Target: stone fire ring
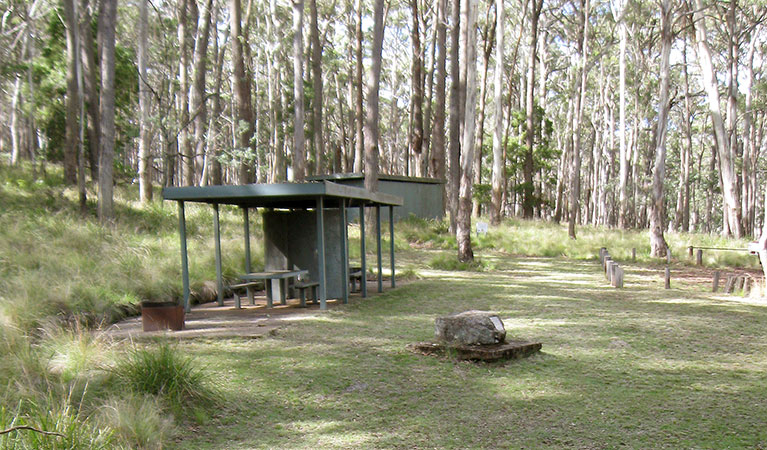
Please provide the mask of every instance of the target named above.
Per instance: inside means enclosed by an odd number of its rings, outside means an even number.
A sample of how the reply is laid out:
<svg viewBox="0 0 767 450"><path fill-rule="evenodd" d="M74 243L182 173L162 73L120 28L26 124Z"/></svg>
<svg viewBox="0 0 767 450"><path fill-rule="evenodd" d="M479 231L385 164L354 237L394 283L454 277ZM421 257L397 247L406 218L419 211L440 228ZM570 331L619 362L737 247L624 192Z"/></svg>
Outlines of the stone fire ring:
<svg viewBox="0 0 767 450"><path fill-rule="evenodd" d="M541 342L519 341L512 340L504 343L488 345L446 345L441 343L427 342L420 342L407 346L413 351L419 353L433 355L442 355L448 353L453 353L458 360L466 360L490 362L501 360L518 359L527 357L541 350L542 346Z"/></svg>

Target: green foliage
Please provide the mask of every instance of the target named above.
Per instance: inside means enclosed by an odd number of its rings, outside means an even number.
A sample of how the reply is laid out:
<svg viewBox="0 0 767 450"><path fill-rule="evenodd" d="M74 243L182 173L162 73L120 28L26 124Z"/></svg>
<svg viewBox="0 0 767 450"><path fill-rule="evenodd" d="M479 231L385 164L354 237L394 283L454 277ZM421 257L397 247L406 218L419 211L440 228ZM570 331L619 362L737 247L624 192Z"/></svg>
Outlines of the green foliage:
<svg viewBox="0 0 767 450"><path fill-rule="evenodd" d="M114 431L115 440L119 442L126 448L149 449L162 449L174 433L174 426L172 418L164 414L158 402L156 397L130 394L122 398L118 397L110 399L97 411L100 425Z"/></svg>
<svg viewBox="0 0 767 450"><path fill-rule="evenodd" d="M427 267L438 270L451 271L467 271L482 272L488 270L493 270L494 267L485 261L479 258L475 258L473 261L465 262L460 261L453 255L441 254L431 258L427 264Z"/></svg>

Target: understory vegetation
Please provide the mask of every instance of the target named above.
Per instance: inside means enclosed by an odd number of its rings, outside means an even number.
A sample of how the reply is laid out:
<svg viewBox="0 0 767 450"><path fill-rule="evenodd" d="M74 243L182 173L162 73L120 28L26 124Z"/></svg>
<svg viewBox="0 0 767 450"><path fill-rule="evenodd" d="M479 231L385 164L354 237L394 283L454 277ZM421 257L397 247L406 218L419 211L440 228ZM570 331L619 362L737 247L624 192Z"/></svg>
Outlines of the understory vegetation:
<svg viewBox="0 0 767 450"><path fill-rule="evenodd" d="M720 297L685 279L675 280L673 289L664 291L660 261L651 259L645 233L582 226L577 242L567 238L567 227L539 221L507 220L486 234L473 236L477 258L473 264L459 264L455 258L456 245L444 222L412 219L397 224L398 278L406 281L397 289L291 322L271 336L255 340L235 339L132 342L115 341L92 329L133 313L141 300L176 300L180 293L177 205L158 201L147 207L138 206L134 189L118 189L117 219L110 226L98 226L93 204L84 216L78 210L75 191L62 186L60 174L53 170L36 182L26 169L0 169L0 429L22 428L0 436L0 448L63 448L442 447L612 447L765 447L767 437L759 419L766 416L764 372L767 366L763 332L767 311L762 303ZM473 364L412 354L406 344L432 339L434 317L467 309L493 310L501 315L512 338L543 341L543 353L526 360L502 364ZM212 209L190 204L187 215L191 278L196 298L205 300L206 282L215 279ZM244 259L240 210L221 208L224 277L235 280ZM678 270L698 270L687 254L687 246L745 248L746 242L699 234L669 233L667 237ZM626 267L626 287L618 291L606 285L596 258L603 245ZM704 268L759 267L745 252L705 251ZM260 216L251 214L256 267L262 266ZM359 258L359 231L351 225L351 258ZM375 241L368 235L367 252L375 253Z"/></svg>

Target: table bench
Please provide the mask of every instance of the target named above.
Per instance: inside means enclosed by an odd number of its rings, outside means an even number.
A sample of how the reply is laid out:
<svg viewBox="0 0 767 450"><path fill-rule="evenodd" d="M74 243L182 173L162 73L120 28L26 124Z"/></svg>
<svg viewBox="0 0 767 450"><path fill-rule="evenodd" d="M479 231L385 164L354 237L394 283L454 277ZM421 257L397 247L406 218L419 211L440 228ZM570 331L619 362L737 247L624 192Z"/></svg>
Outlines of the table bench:
<svg viewBox="0 0 767 450"><path fill-rule="evenodd" d="M359 281L359 290L362 291L362 283L367 280L363 280L363 275L361 267L349 267L349 279L351 284L351 288L350 292L358 292L357 285L357 281Z"/></svg>
<svg viewBox="0 0 767 450"><path fill-rule="evenodd" d="M280 302L283 306L287 303L286 299L287 283L289 279L296 278L302 275L308 274L308 270L299 269L301 270L277 270L261 272L254 272L242 275L240 278L244 282L252 282L260 280L263 280L266 286L266 291L267 307L273 307L273 297L272 280L279 280L280 284Z"/></svg>
<svg viewBox="0 0 767 450"><path fill-rule="evenodd" d="M263 281L256 280L235 284L229 285L229 289L232 290L235 302L235 308L240 309L241 307L241 296L234 291L245 288L246 290L246 294L249 300L250 305L254 305L255 303L254 297L252 289L255 288L264 283Z"/></svg>
<svg viewBox="0 0 767 450"><path fill-rule="evenodd" d="M312 294L312 303L317 304L318 302L317 289L320 283L316 282L299 282L294 284L294 288L299 290L300 306L302 307L306 307L306 290L311 288Z"/></svg>

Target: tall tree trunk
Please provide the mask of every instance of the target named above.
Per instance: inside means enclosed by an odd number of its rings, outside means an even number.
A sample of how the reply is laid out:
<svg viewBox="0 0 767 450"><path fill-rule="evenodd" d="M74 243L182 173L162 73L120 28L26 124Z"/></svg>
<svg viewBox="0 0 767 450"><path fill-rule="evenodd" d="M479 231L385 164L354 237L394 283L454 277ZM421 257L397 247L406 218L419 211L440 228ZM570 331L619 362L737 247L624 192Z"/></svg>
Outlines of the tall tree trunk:
<svg viewBox="0 0 767 450"><path fill-rule="evenodd" d="M189 135L189 37L190 33L189 28L189 18L190 2L194 2L197 0L180 0L178 5L177 20L178 18L179 64L179 89L178 93L180 116L179 120L180 128L178 136L179 154L182 158L183 176L179 177L184 185L194 185L194 163L193 152Z"/></svg>
<svg viewBox="0 0 767 450"><path fill-rule="evenodd" d="M228 36L228 28L224 35L219 45L219 37L218 33L214 33L214 53L216 57L215 90L215 94L213 98L213 107L208 128L212 133L208 137L208 151L210 154L212 148L213 157L210 163L210 184L215 185L221 185L223 176L220 160L221 150L218 141L218 136L219 132L216 123L216 119L220 116L222 111L221 92L223 77L223 70L226 40Z"/></svg>
<svg viewBox="0 0 767 450"><path fill-rule="evenodd" d="M101 71L100 108L99 112L101 128L100 135L99 187L98 194L98 217L101 222L111 221L114 216L113 193L113 169L115 138L115 33L117 6L117 0L101 0L98 25Z"/></svg>
<svg viewBox="0 0 767 450"><path fill-rule="evenodd" d="M306 172L305 141L305 135L304 130L305 118L303 84L303 16L304 0L292 0L293 10L293 55L294 109L294 128L293 179L298 182L304 181Z"/></svg>
<svg viewBox="0 0 767 450"><path fill-rule="evenodd" d="M416 157L416 161L420 161L423 148L423 102L424 96L423 73L423 50L420 37L419 22L418 0L409 0L412 21L411 28L412 57L411 66L411 103L412 113L411 132L409 142L410 151L408 156L413 153ZM416 164L415 176L422 176L420 168L420 164Z"/></svg>
<svg viewBox="0 0 767 450"><path fill-rule="evenodd" d="M677 223L680 230L686 232L690 231L690 184L691 158L693 149L692 134L692 100L689 85L689 76L687 60L687 42L685 38L683 50L683 60L685 103L684 129L685 135L685 145L680 148L681 157L680 166L680 183L677 201L676 218Z"/></svg>
<svg viewBox="0 0 767 450"><path fill-rule="evenodd" d="M437 36L436 85L435 100L434 123L432 131L432 147L430 155L431 172L435 178L442 180L446 179L445 152L446 84L447 73L446 68L447 51L446 46L447 24L447 0L437 0L437 19L436 28ZM442 204L444 208L446 198L443 186Z"/></svg>
<svg viewBox="0 0 767 450"><path fill-rule="evenodd" d="M235 140L237 149L244 154L250 153L250 141L252 134L252 115L250 83L245 70L243 46L247 39L241 27L241 7L240 0L230 0L231 35L233 72L234 77L235 117L237 121L235 129ZM251 178L249 165L246 160L241 160L238 175L240 185L249 183Z"/></svg>
<svg viewBox="0 0 767 450"><path fill-rule="evenodd" d="M492 192L492 204L490 210L490 223L497 226L501 220L501 209L503 182L503 171L504 167L502 143L503 121L503 58L505 47L504 43L505 15L504 0L495 0L496 6L496 61L494 79L495 120L493 138Z"/></svg>
<svg viewBox="0 0 767 450"><path fill-rule="evenodd" d="M81 52L83 79L83 84L88 120L87 126L89 150L88 154L89 158L91 177L94 181L98 179L98 167L100 146L99 137L100 132L99 103L97 88L98 68L96 61L96 55L92 26L92 18L88 0L83 0L81 4L82 8L82 17L80 23Z"/></svg>
<svg viewBox="0 0 767 450"><path fill-rule="evenodd" d="M464 129L462 142L460 190L457 223L458 260L462 262L470 261L474 259L471 243L471 204L473 175L472 177L474 147L475 143L476 87L476 24L478 12L478 0L465 0L463 15L466 21L467 37L465 42L466 46L463 53L466 69L466 97Z"/></svg>
<svg viewBox="0 0 767 450"><path fill-rule="evenodd" d="M362 24L363 5L362 0L356 0L357 19L356 26L356 40L355 55L356 53L355 76L356 100L355 104L356 118L355 124L356 128L356 143L354 163L353 167L355 173L361 173L365 168L365 134L363 131L365 119L363 115L363 56L362 45L363 41Z"/></svg>
<svg viewBox="0 0 767 450"><path fill-rule="evenodd" d="M533 218L535 205L533 180L534 166L535 107L535 69L537 54L538 28L538 24L543 4L543 0L531 0L531 11L530 44L527 81L526 98L526 121L524 175L524 184L523 191L524 195L523 204L523 216L526 218Z"/></svg>
<svg viewBox="0 0 767 450"><path fill-rule="evenodd" d="M744 221L748 226L744 227L749 235L754 235L756 230L755 218L756 196L757 149L755 143L754 116L752 108L753 96L752 92L754 77L754 59L756 48L756 33L750 36L746 62L746 72L743 89L745 93L745 109L743 117L743 141L744 145L743 156L743 182L744 194L743 209Z"/></svg>
<svg viewBox="0 0 767 450"><path fill-rule="evenodd" d="M21 90L22 80L21 76L17 75L15 79L14 86L11 110L11 123L10 127L12 147L11 158L11 165L15 165L18 164L21 152L21 133L19 117L22 100Z"/></svg>
<svg viewBox="0 0 767 450"><path fill-rule="evenodd" d="M477 121L476 139L473 163L473 168L474 184L482 184L481 172L484 141L484 128L486 104L487 78L490 58L494 46L496 21L490 19L490 12L492 8L488 6L488 11L486 23L482 32L483 38L483 54L480 85L479 100L479 115ZM477 199L473 199L473 209L472 213L474 217L479 217L481 213L481 204Z"/></svg>
<svg viewBox="0 0 767 450"><path fill-rule="evenodd" d="M579 45L579 49L580 59L578 68L580 77L579 87L576 92L576 102L574 114L574 119L573 132L575 133L573 149L573 160L571 168L570 211L568 226L568 234L571 239L576 239L576 230L575 226L580 206L580 180L581 158L581 127L584 109L587 80L588 76L587 61L589 49L588 44L588 39L590 8L590 0L581 0L581 4L582 10L580 14L581 29L580 32L582 39Z"/></svg>
<svg viewBox="0 0 767 450"><path fill-rule="evenodd" d="M721 175L723 186L724 208L726 208L729 229L736 238L742 237L740 202L739 195L736 188L737 180L735 172L733 157L730 150L729 141L721 114L719 90L714 71L703 12L702 0L696 0L695 4L694 19L696 23L696 35L698 58L704 87L706 91L710 114L712 119L717 151L721 167Z"/></svg>
<svg viewBox="0 0 767 450"><path fill-rule="evenodd" d="M619 103L619 143L620 147L619 156L619 206L618 227L625 230L628 226L628 197L627 193L628 171L628 157L626 143L626 60L627 32L625 18L625 0L617 0L620 5L616 15L618 17L619 39L619 94L620 98Z"/></svg>
<svg viewBox="0 0 767 450"><path fill-rule="evenodd" d="M64 169L64 179L67 184L74 185L77 181L77 170L78 138L79 134L78 127L78 106L79 101L77 65L78 54L77 43L79 30L78 23L78 18L75 13L75 0L63 0L65 16L66 36L67 69L66 122L64 157L63 165Z"/></svg>
<svg viewBox="0 0 767 450"><path fill-rule="evenodd" d="M365 123L365 163L364 188L374 192L378 190L379 156L379 90L381 74L383 41L384 37L384 0L375 0L374 7L374 19L373 42L371 54L370 83L368 91L367 116Z"/></svg>
<svg viewBox="0 0 767 450"><path fill-rule="evenodd" d="M451 11L451 63L450 68L451 80L449 122L450 127L448 156L449 166L449 176L446 187L448 195L448 208L450 212L450 231L455 234L456 230L458 207L458 197L460 181L460 139L461 119L460 114L461 92L463 88L461 84L461 67L459 63L460 20L460 0L452 0Z"/></svg>
<svg viewBox="0 0 767 450"><path fill-rule="evenodd" d="M312 50L312 55L311 59L313 88L312 113L313 131L312 138L314 143L315 155L315 174L322 174L324 169L322 161L325 154L325 142L323 136L323 94L322 56L323 50L319 34L318 15L316 0L309 0L311 18L310 29L310 38Z"/></svg>
<svg viewBox="0 0 767 450"><path fill-rule="evenodd" d="M667 246L664 236L664 186L665 176L666 140L668 116L670 107L669 103L670 55L673 39L671 28L673 21L673 13L671 0L660 0L661 26L661 48L658 117L656 126L654 143L655 149L655 158L652 187L652 199L650 221L650 236L651 256L660 258L666 256Z"/></svg>
<svg viewBox="0 0 767 450"><path fill-rule="evenodd" d="M148 0L139 0L139 16L138 57L139 93L139 154L138 169L140 202L146 204L152 200L152 193L150 135L150 90L147 77L148 53Z"/></svg>
<svg viewBox="0 0 767 450"><path fill-rule="evenodd" d="M207 121L206 88L207 57L213 4L213 0L205 0L204 9L199 16L194 54L194 74L190 102L190 109L194 115L194 124L193 163L194 173L205 174L207 171L205 167L205 128ZM193 183L204 184L203 180L194 180Z"/></svg>

